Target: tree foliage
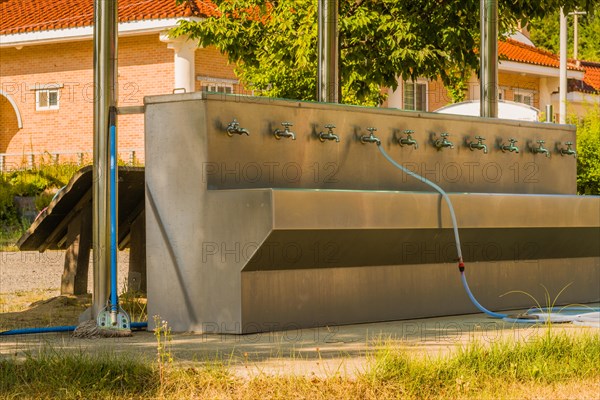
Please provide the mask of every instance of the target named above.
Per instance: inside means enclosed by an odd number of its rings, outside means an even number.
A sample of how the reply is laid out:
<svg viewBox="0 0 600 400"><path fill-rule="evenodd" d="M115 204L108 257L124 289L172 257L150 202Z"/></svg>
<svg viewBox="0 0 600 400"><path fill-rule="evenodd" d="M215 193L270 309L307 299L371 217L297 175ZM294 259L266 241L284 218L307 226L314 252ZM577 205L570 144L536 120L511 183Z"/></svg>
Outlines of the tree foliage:
<svg viewBox="0 0 600 400"><path fill-rule="evenodd" d="M577 163L577 188L579 194L600 195L600 105L597 103L589 106L586 116L578 121L577 126L577 150L578 154Z"/></svg>
<svg viewBox="0 0 600 400"><path fill-rule="evenodd" d="M600 62L600 1L594 7L591 13L578 17L578 58L584 60ZM559 10L540 18L532 19L529 29L531 34L531 39L537 46L558 54L560 50L559 25ZM570 58L573 54L573 45L574 41L573 32L573 16L568 16L568 23L569 30L568 39L568 52Z"/></svg>
<svg viewBox="0 0 600 400"><path fill-rule="evenodd" d="M433 78L440 77L444 84L458 91L471 72L478 69L479 15L479 1L425 0L340 0L340 15L339 22L341 53L341 75L343 99L347 103L376 104L382 100L381 86L397 88L397 78L413 80L418 77ZM182 21L172 32L173 36L188 35L204 46L214 45L236 64L236 72L246 86L268 96L310 100L315 99L317 75L317 0L212 0L218 7L221 16L200 21ZM506 32L516 25L517 20L525 21L557 10L560 5L566 5L568 9L589 8L594 0L548 0L541 2L526 0L499 0L499 32ZM179 3L191 5L196 0L175 0Z"/></svg>

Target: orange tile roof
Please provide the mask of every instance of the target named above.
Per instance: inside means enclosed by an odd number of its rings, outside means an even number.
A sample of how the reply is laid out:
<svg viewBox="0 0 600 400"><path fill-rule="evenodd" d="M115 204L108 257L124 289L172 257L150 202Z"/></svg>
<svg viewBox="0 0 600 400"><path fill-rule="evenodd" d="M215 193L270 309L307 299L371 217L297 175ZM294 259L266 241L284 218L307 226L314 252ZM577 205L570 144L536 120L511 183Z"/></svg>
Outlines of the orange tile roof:
<svg viewBox="0 0 600 400"><path fill-rule="evenodd" d="M507 38L503 41L498 41L498 53L500 59L550 67L556 68L560 68L559 56L555 54L526 44L510 38ZM573 70L584 70L579 67L570 59L567 64L567 68Z"/></svg>
<svg viewBox="0 0 600 400"><path fill-rule="evenodd" d="M0 34L8 34L89 26L93 25L94 0L0 0ZM119 0L118 7L119 21L121 22L194 16L205 17L217 15L217 6L209 0L195 0L191 7L187 5L177 6L175 0Z"/></svg>
<svg viewBox="0 0 600 400"><path fill-rule="evenodd" d="M587 85L592 88L588 88L589 91L594 91L600 94L600 63L596 62L592 62L582 61L581 66L585 69L584 82Z"/></svg>

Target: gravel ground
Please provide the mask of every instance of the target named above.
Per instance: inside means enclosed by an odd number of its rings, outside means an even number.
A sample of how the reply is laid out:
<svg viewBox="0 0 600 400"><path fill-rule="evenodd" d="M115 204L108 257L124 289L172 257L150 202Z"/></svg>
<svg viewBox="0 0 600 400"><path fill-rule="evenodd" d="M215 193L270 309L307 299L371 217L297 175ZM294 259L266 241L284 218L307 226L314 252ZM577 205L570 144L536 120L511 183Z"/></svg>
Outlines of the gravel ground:
<svg viewBox="0 0 600 400"><path fill-rule="evenodd" d="M44 253L32 252L0 252L0 294L4 294L27 291L40 290L50 290L55 291L55 296L60 293L61 276L63 271L65 254L65 251L48 251ZM119 278L119 289L123 287L128 271L128 251L119 252L119 270L118 274ZM88 280L88 291L91 292L92 288L92 275L91 258Z"/></svg>

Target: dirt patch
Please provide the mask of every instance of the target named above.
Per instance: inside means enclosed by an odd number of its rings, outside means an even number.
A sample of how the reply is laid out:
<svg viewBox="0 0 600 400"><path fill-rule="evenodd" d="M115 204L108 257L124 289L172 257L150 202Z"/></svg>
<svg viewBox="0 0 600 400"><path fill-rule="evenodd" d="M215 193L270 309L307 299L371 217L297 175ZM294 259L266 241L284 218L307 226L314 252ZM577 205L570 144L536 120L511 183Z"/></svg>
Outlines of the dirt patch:
<svg viewBox="0 0 600 400"><path fill-rule="evenodd" d="M77 325L80 314L91 305L91 294L76 296L59 296L48 299L35 301L23 310L10 312L1 314L0 326L0 330L18 329L25 328L54 326L73 325ZM18 297L18 294L2 295L4 301L10 301L14 297Z"/></svg>

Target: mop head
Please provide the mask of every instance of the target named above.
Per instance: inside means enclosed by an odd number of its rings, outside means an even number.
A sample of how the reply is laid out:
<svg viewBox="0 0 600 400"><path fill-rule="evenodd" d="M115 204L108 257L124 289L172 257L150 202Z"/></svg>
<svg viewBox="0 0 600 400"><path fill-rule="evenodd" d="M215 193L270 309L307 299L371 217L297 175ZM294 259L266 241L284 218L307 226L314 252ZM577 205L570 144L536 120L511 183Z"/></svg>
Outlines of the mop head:
<svg viewBox="0 0 600 400"><path fill-rule="evenodd" d="M99 328L95 320L88 320L78 325L74 331L72 336L79 338L84 338L88 339L101 338L128 337L133 335L130 329L119 329Z"/></svg>
<svg viewBox="0 0 600 400"><path fill-rule="evenodd" d="M111 314L107 307L98 314L97 320L88 320L77 326L73 333L73 336L79 338L100 338L105 337L109 338L122 337L126 337L133 336L130 327L130 320L128 314L120 308L118 309L117 318L117 323L113 324L111 322Z"/></svg>

